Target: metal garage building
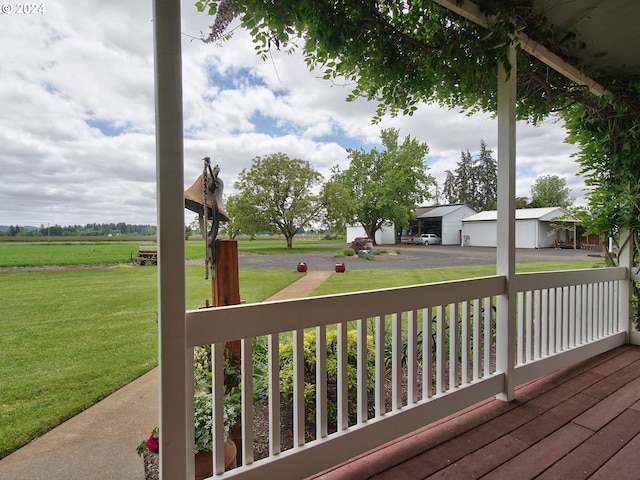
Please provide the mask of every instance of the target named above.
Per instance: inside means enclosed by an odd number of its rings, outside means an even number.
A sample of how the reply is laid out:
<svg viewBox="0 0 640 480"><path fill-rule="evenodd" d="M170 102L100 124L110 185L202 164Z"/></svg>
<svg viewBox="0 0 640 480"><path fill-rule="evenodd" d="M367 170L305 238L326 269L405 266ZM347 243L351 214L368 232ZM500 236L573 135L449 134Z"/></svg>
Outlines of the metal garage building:
<svg viewBox="0 0 640 480"><path fill-rule="evenodd" d="M546 248L555 247L559 241L566 242L567 235L571 232L570 238L575 238L575 227L578 220L572 217L562 207L519 209L515 211L515 248ZM497 210L478 213L462 220L463 240L463 245L474 246L497 247ZM565 229L556 232L552 227L552 222L557 224L560 220L565 225Z"/></svg>
<svg viewBox="0 0 640 480"><path fill-rule="evenodd" d="M462 241L462 220L474 214L476 211L463 204L457 204L453 205L444 205L419 209L415 213L420 233L434 233L442 238L442 245L460 245Z"/></svg>
<svg viewBox="0 0 640 480"><path fill-rule="evenodd" d="M412 235L417 237L425 233L433 233L441 237L443 245L460 245L462 241L462 220L476 213L473 209L463 204L455 204L451 205L443 205L419 207L414 211L415 219L411 221L406 229L397 229L392 225L382 227L376 234L375 242L379 245L391 245L400 242L401 235ZM346 229L347 243L351 243L355 237L367 237L361 225L348 225Z"/></svg>

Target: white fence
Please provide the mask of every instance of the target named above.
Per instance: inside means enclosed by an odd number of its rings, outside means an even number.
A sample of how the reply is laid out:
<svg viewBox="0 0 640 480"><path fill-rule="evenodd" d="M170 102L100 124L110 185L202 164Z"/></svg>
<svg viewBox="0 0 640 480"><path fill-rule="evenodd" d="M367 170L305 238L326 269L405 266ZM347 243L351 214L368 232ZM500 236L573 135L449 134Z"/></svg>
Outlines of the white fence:
<svg viewBox="0 0 640 480"><path fill-rule="evenodd" d="M561 367L608 350L627 341L627 320L620 317L620 282L629 279L626 267L516 275L517 306L514 318L517 334L515 349L495 347L497 297L506 293L506 278L498 276L341 295L192 311L187 313L187 346L213 345L214 380L214 447L222 444L223 342L241 339L243 467L224 473L222 448L215 448L214 470L222 478L304 478L503 391L506 373L496 371L496 356L514 352L515 384L520 384ZM267 392L269 408L269 453L265 459L254 458L254 386ZM283 448L280 437L281 403L286 397L291 406L293 445ZM266 376L253 376L256 365L268 365ZM313 432L306 431L309 414L316 428ZM292 368L281 378L281 369L287 361ZM315 391L315 404L309 401Z"/></svg>

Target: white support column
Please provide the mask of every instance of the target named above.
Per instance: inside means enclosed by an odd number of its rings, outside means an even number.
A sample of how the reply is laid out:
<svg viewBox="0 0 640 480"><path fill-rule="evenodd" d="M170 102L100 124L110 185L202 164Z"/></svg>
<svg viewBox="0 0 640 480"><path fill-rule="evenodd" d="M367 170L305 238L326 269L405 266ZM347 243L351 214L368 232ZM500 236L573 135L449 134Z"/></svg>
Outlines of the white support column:
<svg viewBox="0 0 640 480"><path fill-rule="evenodd" d="M633 258L634 242L633 237L628 229L625 228L620 231L620 248L618 254L618 266L627 268L629 272L629 278L625 281L620 281L619 286L619 303L618 307L619 323L619 329L627 332L627 343L635 343L635 341L640 340L634 333L635 329L632 324L631 315L631 291L632 293L631 285L634 265L633 264Z"/></svg>
<svg viewBox="0 0 640 480"><path fill-rule="evenodd" d="M183 145L180 13L180 0L153 0L156 118L156 157L158 236L159 255L158 270L158 310L160 388L160 476L165 479L194 478L193 429L193 366L192 349L186 349L185 308L185 277Z"/></svg>
<svg viewBox="0 0 640 480"><path fill-rule="evenodd" d="M516 104L516 47L512 45L509 49L508 55L511 69L507 71L501 63L498 67L498 148L497 236L497 274L507 278L507 293L497 298L496 353L496 370L505 374L504 392L496 397L509 402L514 399L515 386L513 382L515 363L516 343L516 297L514 288L515 270L515 200L516 124L515 114Z"/></svg>

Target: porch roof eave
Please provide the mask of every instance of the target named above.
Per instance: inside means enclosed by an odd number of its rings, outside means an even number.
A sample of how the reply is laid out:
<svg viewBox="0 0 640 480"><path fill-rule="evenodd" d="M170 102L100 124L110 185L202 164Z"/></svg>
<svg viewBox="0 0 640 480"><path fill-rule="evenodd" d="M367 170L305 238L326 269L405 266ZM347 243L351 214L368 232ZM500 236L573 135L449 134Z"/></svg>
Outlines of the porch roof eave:
<svg viewBox="0 0 640 480"><path fill-rule="evenodd" d="M609 0L605 2L558 2L554 0L532 0L532 9L545 16L549 24L561 32L575 34L580 44L567 53L580 62L580 67L550 51L546 46L533 40L523 32L516 33L517 41L522 49L577 84L585 86L596 96L612 96L611 92L603 85L585 73L585 69L594 72L610 72L640 75L640 57L634 49L629 47L636 43L637 20L640 16L640 2L633 0ZM488 27L491 21L475 3L465 0L433 0L444 7L484 27Z"/></svg>

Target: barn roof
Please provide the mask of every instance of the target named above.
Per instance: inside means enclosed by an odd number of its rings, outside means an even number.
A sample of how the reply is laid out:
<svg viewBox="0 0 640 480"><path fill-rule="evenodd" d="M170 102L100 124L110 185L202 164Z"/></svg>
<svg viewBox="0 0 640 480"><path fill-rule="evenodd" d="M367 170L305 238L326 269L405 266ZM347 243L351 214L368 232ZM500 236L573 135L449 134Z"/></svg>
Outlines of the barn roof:
<svg viewBox="0 0 640 480"><path fill-rule="evenodd" d="M516 220L530 220L549 221L561 217L563 222L578 223L577 219L570 217L567 211L560 207L545 207L543 208L537 208L519 209L515 210L515 216ZM497 220L497 210L491 210L478 213L462 220L464 222L493 221Z"/></svg>
<svg viewBox="0 0 640 480"><path fill-rule="evenodd" d="M452 213L453 212L466 207L466 205L462 204L456 204L454 205L445 205L437 206L433 207L426 211L421 213L416 213L416 218L434 218L443 217Z"/></svg>

